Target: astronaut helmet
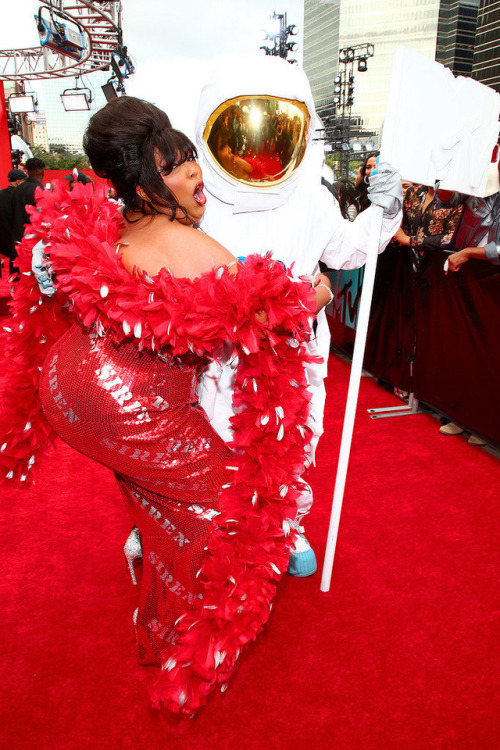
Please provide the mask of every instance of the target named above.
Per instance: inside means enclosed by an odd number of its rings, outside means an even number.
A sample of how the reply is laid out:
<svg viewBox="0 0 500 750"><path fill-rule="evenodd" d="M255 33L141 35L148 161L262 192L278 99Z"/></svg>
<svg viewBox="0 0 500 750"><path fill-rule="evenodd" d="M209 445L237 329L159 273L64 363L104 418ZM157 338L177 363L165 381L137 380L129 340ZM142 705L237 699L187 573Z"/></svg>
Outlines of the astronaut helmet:
<svg viewBox="0 0 500 750"><path fill-rule="evenodd" d="M209 117L203 135L203 140L211 157L226 174L243 184L254 185L266 185L285 181L301 163L305 153L311 118L304 102L266 95L234 97L222 103Z"/></svg>
<svg viewBox="0 0 500 750"><path fill-rule="evenodd" d="M228 63L225 59L215 63L201 94L196 125L196 135L206 187L220 198L222 192L227 194L231 186L234 191L267 190L276 193L293 180L305 160L315 127L316 117L310 86L305 73L300 69L279 58L261 57L239 57Z"/></svg>

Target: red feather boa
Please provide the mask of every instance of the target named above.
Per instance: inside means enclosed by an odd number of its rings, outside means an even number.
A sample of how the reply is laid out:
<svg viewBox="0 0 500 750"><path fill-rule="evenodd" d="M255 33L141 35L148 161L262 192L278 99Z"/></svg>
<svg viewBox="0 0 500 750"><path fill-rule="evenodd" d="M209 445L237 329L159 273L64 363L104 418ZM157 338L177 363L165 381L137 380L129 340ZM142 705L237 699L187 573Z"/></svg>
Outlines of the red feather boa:
<svg viewBox="0 0 500 750"><path fill-rule="evenodd" d="M283 530L284 519L296 516L297 478L303 471L305 450L310 434L306 426L309 400L303 365L306 357L302 343L308 338L315 300L309 285L293 281L290 273L268 257L250 256L233 279L226 268L215 270L195 280L175 278L164 268L153 280L143 273L134 278L123 268L116 250L121 218L116 206L105 199L104 190L76 184L72 194L57 184L53 192L41 192L31 218L32 223L19 248L21 279L15 287L9 336L10 362L2 421L7 438L0 453L0 463L11 482L29 485L36 475L37 457L45 451L55 436L43 415L38 397L38 371L50 347L76 318L119 341L134 339L138 347L158 350L166 346L179 355L192 351L199 355L211 354L225 341L232 341L239 356L235 393L233 481L221 490L221 508L200 574L205 591L197 610L185 613L176 624L180 637L171 652L152 695L154 705L192 716L217 683L224 687L243 646L254 639L268 618L277 582L287 567L290 543ZM41 295L31 270L31 249L41 239L45 239L57 293L51 299ZM269 324L259 323L254 313L264 308Z"/></svg>

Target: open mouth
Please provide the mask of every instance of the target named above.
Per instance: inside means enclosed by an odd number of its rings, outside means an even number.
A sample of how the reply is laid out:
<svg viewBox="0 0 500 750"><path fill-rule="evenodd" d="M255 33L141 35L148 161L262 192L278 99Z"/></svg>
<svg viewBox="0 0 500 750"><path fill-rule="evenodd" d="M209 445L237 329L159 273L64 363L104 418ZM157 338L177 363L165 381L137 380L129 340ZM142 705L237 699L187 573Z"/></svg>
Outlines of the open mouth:
<svg viewBox="0 0 500 750"><path fill-rule="evenodd" d="M200 205L203 206L206 204L206 197L203 191L204 186L203 182L199 182L196 186L193 196L195 201Z"/></svg>

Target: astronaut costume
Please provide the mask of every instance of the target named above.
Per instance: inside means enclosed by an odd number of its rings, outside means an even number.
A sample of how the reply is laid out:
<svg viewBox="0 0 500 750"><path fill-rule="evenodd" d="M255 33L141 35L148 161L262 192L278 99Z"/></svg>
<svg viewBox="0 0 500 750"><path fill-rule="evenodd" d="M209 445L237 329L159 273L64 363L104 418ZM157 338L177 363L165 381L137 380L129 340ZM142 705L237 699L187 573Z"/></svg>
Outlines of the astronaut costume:
<svg viewBox="0 0 500 750"><path fill-rule="evenodd" d="M269 57L240 58L215 63L201 93L196 122L196 140L207 200L206 209L200 228L238 256L268 252L292 269L295 276L319 274L319 260L336 269L352 269L364 265L370 230L372 209L368 209L351 222L342 218L338 204L321 182L324 151L322 142L312 140L317 122L310 85L303 70L279 58ZM231 366L213 364L201 381L199 391L200 401L217 432L227 441L232 440L229 419L232 414ZM330 337L325 311L321 310L317 318L316 341L311 344L323 358L323 364L309 367L308 375L313 393L311 423L314 435L311 459L318 439L322 433L325 392L323 381L327 371ZM384 215L379 251L384 249L400 225L401 215L399 203L395 209ZM298 509L298 521L310 509L312 502L310 488L306 485ZM298 570L297 575L311 574Z"/></svg>

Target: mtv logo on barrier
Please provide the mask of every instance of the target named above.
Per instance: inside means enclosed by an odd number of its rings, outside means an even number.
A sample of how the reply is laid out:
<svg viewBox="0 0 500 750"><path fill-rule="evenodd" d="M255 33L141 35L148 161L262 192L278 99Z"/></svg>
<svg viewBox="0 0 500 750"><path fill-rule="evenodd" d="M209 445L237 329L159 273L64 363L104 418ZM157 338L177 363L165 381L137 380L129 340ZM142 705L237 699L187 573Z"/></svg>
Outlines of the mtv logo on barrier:
<svg viewBox="0 0 500 750"><path fill-rule="evenodd" d="M409 49L397 47L394 52L390 85L382 138L381 159L392 164L404 178L423 185L433 186L438 179L441 188L476 196L485 196L491 157L499 132L500 95L492 89L470 78L456 77L444 66Z"/></svg>

